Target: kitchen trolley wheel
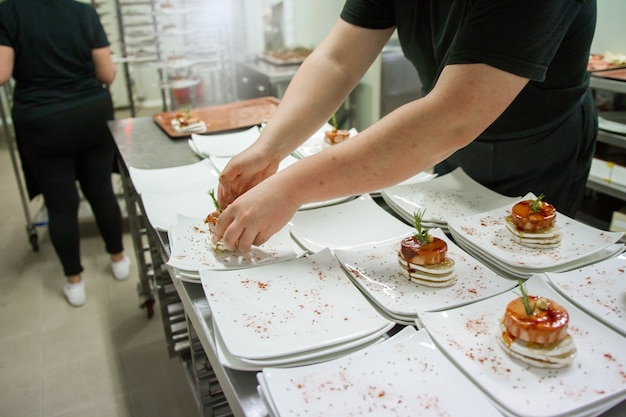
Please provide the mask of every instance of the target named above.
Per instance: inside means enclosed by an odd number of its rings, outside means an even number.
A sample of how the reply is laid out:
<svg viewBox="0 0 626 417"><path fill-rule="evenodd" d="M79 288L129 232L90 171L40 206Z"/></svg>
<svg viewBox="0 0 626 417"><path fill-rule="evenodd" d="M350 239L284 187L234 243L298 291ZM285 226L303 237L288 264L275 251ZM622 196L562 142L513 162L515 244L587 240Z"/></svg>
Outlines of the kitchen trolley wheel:
<svg viewBox="0 0 626 417"><path fill-rule="evenodd" d="M30 244L33 250L33 251L38 252L39 248L39 246L38 235L35 227L33 226L32 226L27 228L28 229L27 231Z"/></svg>

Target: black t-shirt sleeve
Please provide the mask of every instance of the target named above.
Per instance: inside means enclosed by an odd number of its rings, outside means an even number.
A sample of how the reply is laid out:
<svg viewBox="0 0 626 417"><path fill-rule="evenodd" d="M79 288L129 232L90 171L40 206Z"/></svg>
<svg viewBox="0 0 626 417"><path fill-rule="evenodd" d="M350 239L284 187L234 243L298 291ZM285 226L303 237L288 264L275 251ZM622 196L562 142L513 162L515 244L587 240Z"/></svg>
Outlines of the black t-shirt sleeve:
<svg viewBox="0 0 626 417"><path fill-rule="evenodd" d="M347 0L341 12L340 17L343 20L354 25L371 29L386 29L395 25L395 20L393 4L388 0Z"/></svg>
<svg viewBox="0 0 626 417"><path fill-rule="evenodd" d="M92 49L95 49L110 46L106 33L102 25L98 15L95 9L90 7L88 13L88 17L91 23L89 24L91 37L90 41Z"/></svg>
<svg viewBox="0 0 626 417"><path fill-rule="evenodd" d="M575 0L529 0L521 2L517 0L476 0L468 11L445 64L485 63L508 72L537 81L544 81L549 66L569 28L572 21L572 16L579 12L580 2Z"/></svg>

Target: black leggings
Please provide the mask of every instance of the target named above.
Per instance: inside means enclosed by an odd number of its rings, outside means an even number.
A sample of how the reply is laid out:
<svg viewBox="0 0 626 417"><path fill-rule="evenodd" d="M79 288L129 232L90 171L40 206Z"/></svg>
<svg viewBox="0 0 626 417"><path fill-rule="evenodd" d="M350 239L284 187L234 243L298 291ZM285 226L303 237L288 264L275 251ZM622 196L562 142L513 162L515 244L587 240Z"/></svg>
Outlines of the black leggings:
<svg viewBox="0 0 626 417"><path fill-rule="evenodd" d="M76 184L76 180L80 185L82 192L92 209L97 225L105 244L105 249L109 254L123 252L121 212L113 189L111 176L115 157L115 144L106 122L114 117L110 97L89 102L60 113L16 126L16 135L19 142L21 155L29 169L29 173L43 195L49 218L48 228L51 240L59 258L66 276L79 274L83 271L80 255L78 211L80 199Z"/></svg>

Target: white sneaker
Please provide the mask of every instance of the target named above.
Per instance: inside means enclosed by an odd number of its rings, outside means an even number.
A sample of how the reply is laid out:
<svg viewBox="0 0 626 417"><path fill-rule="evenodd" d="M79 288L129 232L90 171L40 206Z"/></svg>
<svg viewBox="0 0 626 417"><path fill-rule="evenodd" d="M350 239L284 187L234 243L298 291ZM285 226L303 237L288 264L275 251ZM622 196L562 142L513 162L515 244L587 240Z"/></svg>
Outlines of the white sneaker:
<svg viewBox="0 0 626 417"><path fill-rule="evenodd" d="M122 260L115 262L111 262L111 267L113 275L117 280L124 280L128 278L130 271L130 260L126 255Z"/></svg>
<svg viewBox="0 0 626 417"><path fill-rule="evenodd" d="M73 284L69 283L66 283L63 289L63 293L69 304L75 307L82 306L85 302L86 297L85 294L85 288L84 281L82 280L78 283Z"/></svg>

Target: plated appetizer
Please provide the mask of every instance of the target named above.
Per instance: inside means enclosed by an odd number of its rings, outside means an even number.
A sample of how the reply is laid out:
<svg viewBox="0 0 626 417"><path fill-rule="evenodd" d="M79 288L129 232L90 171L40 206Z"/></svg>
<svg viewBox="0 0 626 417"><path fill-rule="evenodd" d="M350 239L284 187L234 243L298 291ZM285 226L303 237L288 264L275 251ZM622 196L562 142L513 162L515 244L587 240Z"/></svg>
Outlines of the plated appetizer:
<svg viewBox="0 0 626 417"><path fill-rule="evenodd" d="M455 262L451 258L447 257L447 242L430 234L428 230L422 227L423 212L414 212L414 225L416 229L416 233L410 237L404 238L401 242L401 247L398 253L398 260L401 266L406 272L410 281L423 285L433 287L445 287L453 285L457 280L457 276L454 269Z"/></svg>
<svg viewBox="0 0 626 417"><path fill-rule="evenodd" d="M195 114L188 109L183 109L180 111L176 112L175 116L172 118L171 123L173 129L178 132L194 132L198 133L206 131L207 126L205 122L199 119L196 114Z"/></svg>
<svg viewBox="0 0 626 417"><path fill-rule="evenodd" d="M507 306L504 314L498 322L498 330L497 341L504 351L511 356L533 366L544 368L560 368L570 365L576 355L576 349L573 339L568 333L569 315L564 307L550 299L526 294L524 283L520 281L521 296L511 301Z"/></svg>
<svg viewBox="0 0 626 417"><path fill-rule="evenodd" d="M214 189L210 189L208 193L212 200L215 208L215 210L208 214L204 221L204 223L208 225L208 228L211 234L213 234L215 226L222 211L217 200L215 196ZM215 248L217 250L219 246L219 242Z"/></svg>
<svg viewBox="0 0 626 417"><path fill-rule="evenodd" d="M514 204L509 215L506 216L505 222L507 229L511 234L513 240L522 245L533 248L554 248L560 246L562 239L562 233L560 229L556 224L556 219L557 211L553 205L543 201L544 196L542 194L534 200L524 200Z"/></svg>
<svg viewBox="0 0 626 417"><path fill-rule="evenodd" d="M331 123L333 127L331 131L325 131L325 136L324 138L326 143L330 145L334 145L342 142L350 138L350 134L349 130L339 129L337 124L336 115L333 115L331 119Z"/></svg>

